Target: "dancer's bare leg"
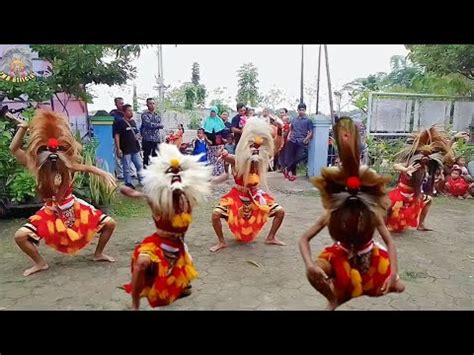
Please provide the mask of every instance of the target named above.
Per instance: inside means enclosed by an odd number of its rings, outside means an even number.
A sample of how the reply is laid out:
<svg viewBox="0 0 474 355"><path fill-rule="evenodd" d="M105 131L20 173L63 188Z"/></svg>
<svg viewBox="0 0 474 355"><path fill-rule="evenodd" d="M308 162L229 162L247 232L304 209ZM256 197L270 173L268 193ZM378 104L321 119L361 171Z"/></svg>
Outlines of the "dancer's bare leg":
<svg viewBox="0 0 474 355"><path fill-rule="evenodd" d="M116 225L115 221L113 219L109 219L104 225L101 231L98 244L96 250L94 254L94 261L104 261L113 262L116 260L108 255L102 254L105 247L113 233L115 229Z"/></svg>
<svg viewBox="0 0 474 355"><path fill-rule="evenodd" d="M214 246L210 248L211 253L212 252L216 252L221 249L225 248L228 245L226 245L223 233L221 218L224 216L218 212L213 212L212 217L212 223L213 227L218 239L218 243Z"/></svg>
<svg viewBox="0 0 474 355"><path fill-rule="evenodd" d="M432 200L430 200L425 206L422 210L421 214L420 215L419 225L417 229L417 230L422 231L433 231L433 229L426 228L424 224L425 219L428 213L430 207L432 203Z"/></svg>
<svg viewBox="0 0 474 355"><path fill-rule="evenodd" d="M37 272L45 270L49 267L43 257L39 253L37 248L31 241L26 231L18 230L15 234L15 240L17 244L23 252L27 254L34 262L34 266L24 271L23 276L28 276Z"/></svg>
<svg viewBox="0 0 474 355"><path fill-rule="evenodd" d="M145 273L147 269L151 266L151 260L149 256L145 255L139 255L139 256L134 266L134 270L132 276L132 310L138 310L140 305L140 296L143 289L145 285Z"/></svg>
<svg viewBox="0 0 474 355"><path fill-rule="evenodd" d="M329 310L334 310L343 302L339 302L338 299L332 278L328 278L327 280L315 279L309 274L307 274L308 280L315 290L322 294L326 298L328 302L326 309ZM323 271L327 275L331 275L332 269L331 265L325 260L319 259L316 262L316 267Z"/></svg>
<svg viewBox="0 0 474 355"><path fill-rule="evenodd" d="M273 218L272 225L269 233L265 241L266 244L283 246L287 245L285 243L281 241L276 238L276 234L279 229L280 228L284 218L285 214L284 208L280 208L275 214Z"/></svg>

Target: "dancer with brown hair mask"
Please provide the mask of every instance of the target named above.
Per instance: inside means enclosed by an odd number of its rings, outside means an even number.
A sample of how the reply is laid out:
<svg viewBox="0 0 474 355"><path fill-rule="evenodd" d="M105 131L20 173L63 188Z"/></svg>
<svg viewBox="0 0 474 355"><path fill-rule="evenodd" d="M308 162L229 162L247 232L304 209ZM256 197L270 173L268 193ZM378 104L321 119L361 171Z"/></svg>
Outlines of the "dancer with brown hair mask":
<svg viewBox="0 0 474 355"><path fill-rule="evenodd" d="M149 304L153 307L168 305L181 297L191 294L191 281L198 275L193 265L191 257L184 242L184 236L192 221L192 212L197 203L203 201L210 191L211 168L199 162L200 156L185 155L181 154L176 146L168 144L160 144L159 149L160 155L151 158L151 163L144 172L144 185L143 192L136 191L128 187L122 186L120 191L128 197L145 199L150 207L156 228L155 233L147 237L136 247L132 257L131 269L132 273L132 282L124 286L125 291L132 294L133 309L139 309L141 297L147 297Z"/></svg>
<svg viewBox="0 0 474 355"><path fill-rule="evenodd" d="M398 154L398 158L400 162L394 165L394 169L400 172L399 182L395 188L389 194L391 205L388 212L387 222L387 226L390 231L397 232L401 232L411 227L421 231L432 231L425 226L425 220L432 202L432 196L436 172L443 169L443 164L452 164L454 157L450 141L446 134L435 127L428 129L414 135L411 143Z"/></svg>
<svg viewBox="0 0 474 355"><path fill-rule="evenodd" d="M323 168L320 176L313 179L313 183L320 191L325 213L300 239L299 245L306 267L307 278L312 286L328 299L328 309L333 310L346 301L362 295L380 296L389 292L401 292L405 289L398 276L396 248L384 222L385 214L390 202L385 191L385 184L391 179L379 175L367 166L360 166L359 143L359 131L350 118L343 117L336 123L335 133L339 155L342 166ZM311 255L310 242L324 227L328 227L329 233L336 243L327 248L314 260ZM376 230L380 233L388 251L373 239Z"/></svg>
<svg viewBox="0 0 474 355"><path fill-rule="evenodd" d="M96 167L81 164L81 153L82 146L75 140L68 121L63 115L49 111L38 110L30 125L8 113L5 115L18 124L19 128L10 146L11 152L21 164L27 167L35 176L37 180L38 191L44 202L44 206L34 215L29 218L28 222L15 232L15 240L18 245L34 262L34 266L26 270L22 275L26 276L47 269L48 265L44 259L39 253L37 246L40 240L44 240L46 244L59 252L72 255L87 246L98 232L100 236L94 256L94 261L115 261L112 257L105 255L103 251L115 228L114 220L89 204L73 195L73 183L75 173L81 172L94 174L104 179L110 191L116 187L115 180L110 174ZM26 151L22 149L23 141L28 129L30 134L29 142Z"/></svg>

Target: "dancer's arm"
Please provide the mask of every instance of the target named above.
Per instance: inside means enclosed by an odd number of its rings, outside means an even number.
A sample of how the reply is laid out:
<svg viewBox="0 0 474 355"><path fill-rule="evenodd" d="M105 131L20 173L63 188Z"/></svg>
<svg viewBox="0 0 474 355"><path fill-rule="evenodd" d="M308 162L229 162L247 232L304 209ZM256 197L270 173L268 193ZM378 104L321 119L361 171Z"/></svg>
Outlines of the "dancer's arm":
<svg viewBox="0 0 474 355"><path fill-rule="evenodd" d="M73 170L78 172L82 172L89 173L96 175L103 178L108 186L113 189L117 187L116 181L114 177L109 173L92 165L76 164L73 166Z"/></svg>
<svg viewBox="0 0 474 355"><path fill-rule="evenodd" d="M309 242L326 226L326 216L324 215L319 218L317 222L306 231L300 239L299 244L299 248L305 264L306 268L315 267L315 265L311 255L311 250Z"/></svg>
<svg viewBox="0 0 474 355"><path fill-rule="evenodd" d="M121 186L119 189L120 192L126 196L132 198L147 198L145 194L142 192L138 191L126 186Z"/></svg>
<svg viewBox="0 0 474 355"><path fill-rule="evenodd" d="M418 163L413 163L407 167L402 164L398 163L393 165L393 168L398 171L406 174L410 176L422 166Z"/></svg>
<svg viewBox="0 0 474 355"><path fill-rule="evenodd" d="M299 244L299 248L305 264L307 277L311 284L314 285L321 283L319 282L329 283L329 278L325 271L321 267L317 266L312 258L310 246L309 241L314 237L326 226L327 217L324 214L315 224L306 231L300 239Z"/></svg>
<svg viewBox="0 0 474 355"><path fill-rule="evenodd" d="M18 161L21 165L27 166L27 157L26 153L22 148L23 144L23 140L28 128L28 124L26 123L19 123L18 126L19 128L14 137L10 145L10 150L13 155Z"/></svg>
<svg viewBox="0 0 474 355"><path fill-rule="evenodd" d="M389 258L391 271L389 278L388 277L381 289L382 293L387 293L395 284L397 280L398 274L397 254L395 245L391 236L382 217L377 216L377 229L385 243L387 247L388 251Z"/></svg>
<svg viewBox="0 0 474 355"><path fill-rule="evenodd" d="M232 166L232 168L235 164L235 156L231 154L229 154L227 150L224 149L219 157L227 163L231 164Z"/></svg>

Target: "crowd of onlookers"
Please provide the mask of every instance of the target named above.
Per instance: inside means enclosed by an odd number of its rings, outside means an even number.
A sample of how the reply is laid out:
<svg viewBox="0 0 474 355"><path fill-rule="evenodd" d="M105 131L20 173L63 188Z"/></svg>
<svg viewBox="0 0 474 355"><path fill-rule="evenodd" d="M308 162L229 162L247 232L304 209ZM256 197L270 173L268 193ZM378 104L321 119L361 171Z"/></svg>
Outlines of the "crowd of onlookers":
<svg viewBox="0 0 474 355"><path fill-rule="evenodd" d="M435 194L443 194L447 196L458 197L456 198L462 199L471 198L474 194L474 180L467 167L465 158L461 156L456 158L455 163L451 166L446 166L441 170L436 173L435 180Z"/></svg>
<svg viewBox="0 0 474 355"><path fill-rule="evenodd" d="M230 173L229 168L220 157L224 149L233 155L247 121L253 117L266 121L271 129L275 145L275 154L271 162L270 170L282 172L287 180L292 181L296 180L296 169L298 164L307 158L307 147L312 137L313 131L312 122L306 114L306 104L298 104L298 116L291 120L285 107L280 110L277 117L268 109L264 109L259 116L255 116L255 109L240 103L237 106L237 114L229 120L229 112L219 112L218 107L211 107L208 116L204 118L195 138L189 143L183 142L184 128L181 123L177 130L169 132L164 141L170 144L175 144L182 152L201 156L201 161L212 166L212 176L219 176ZM126 186L135 188L132 178L136 178L141 186L142 178L142 169L146 169L150 161L150 157L159 154L158 144L162 142L160 131L164 129L161 117L156 110L156 104L154 99L149 97L146 101L147 109L141 115L141 123L140 128L133 118L134 114L131 105L125 104L123 98L117 97L114 101L116 108L109 113L114 117L113 134L116 160L115 173L118 179L123 179Z"/></svg>
<svg viewBox="0 0 474 355"><path fill-rule="evenodd" d="M268 109L264 109L257 117L253 108L240 103L236 106L237 114L229 120L229 112L219 112L218 107L211 107L208 116L203 119L195 138L190 142L184 142L184 128L181 123L177 129L169 132L164 139L165 143L174 144L185 154L201 155L200 161L212 166L212 175L216 177L231 174L229 167L220 157L224 150L234 155L244 127L248 120L253 117L264 120L270 126L275 146L275 153L268 170L281 172L288 181L295 181L298 164L307 159L308 147L313 135L313 125L306 113L306 105L302 103L298 105L297 117L291 119L286 108L281 108L276 116ZM131 105L125 104L123 98L115 98L115 108L109 113L114 117L113 134L116 157L115 173L118 179L123 179L126 186L134 188L133 177L138 180L139 185L142 181L142 169L149 165L150 157L159 154L158 144L162 141L160 130L164 129L161 117L156 110L155 100L151 97L146 100L147 109L141 115L141 124L139 128L133 118L134 114ZM474 196L474 180L467 168L464 157L458 157L454 165L445 167L436 173L434 184L436 194L444 194L462 199ZM335 165L338 161L331 161L332 154L336 157L333 140L330 134L329 140L328 165ZM365 155L366 145L361 138L361 156Z"/></svg>

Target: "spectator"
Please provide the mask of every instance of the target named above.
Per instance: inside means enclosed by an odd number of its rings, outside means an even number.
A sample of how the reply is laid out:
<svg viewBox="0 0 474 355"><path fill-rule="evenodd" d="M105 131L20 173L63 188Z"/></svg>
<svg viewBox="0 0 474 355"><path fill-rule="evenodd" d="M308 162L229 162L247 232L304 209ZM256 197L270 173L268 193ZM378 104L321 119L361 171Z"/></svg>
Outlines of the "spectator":
<svg viewBox="0 0 474 355"><path fill-rule="evenodd" d="M142 160L140 154L141 147L140 146L140 140L138 136L138 130L135 122L133 119L133 115L132 106L127 104L123 106L124 118L113 123L113 130L115 133L115 138L116 154L122 161L124 175L125 185L126 186L134 189L130 172L130 168L133 163L137 171L137 175L139 184L142 184Z"/></svg>
<svg viewBox="0 0 474 355"><path fill-rule="evenodd" d="M208 143L203 128L199 128L197 131L197 137L193 142L193 155L197 155L202 154L201 159L200 157L199 162L207 162L208 160Z"/></svg>
<svg viewBox="0 0 474 355"><path fill-rule="evenodd" d="M232 134L232 126L228 119L229 115L230 114L226 111L223 111L220 116L224 123L225 127L222 134L223 138L226 140L229 135Z"/></svg>
<svg viewBox="0 0 474 355"><path fill-rule="evenodd" d="M110 111L110 115L115 118L114 119L114 123L120 120L124 117L122 109L123 109L124 101L122 97L117 97L114 99L114 103L116 107L116 108ZM118 179L123 179L123 169L121 161L121 160L122 159L115 155L115 174ZM112 134L113 138L115 137L115 133L113 130ZM117 147L115 147L115 151L117 151Z"/></svg>
<svg viewBox="0 0 474 355"><path fill-rule="evenodd" d="M206 136L209 143L208 152L208 157L209 163L213 165L213 169L212 176L218 176L224 174L224 162L222 159L218 159L224 147L224 143L223 141L222 134L225 129L224 121L217 115L218 109L214 106L210 108L210 113L208 117L204 120L202 129L203 128Z"/></svg>
<svg viewBox="0 0 474 355"><path fill-rule="evenodd" d="M246 116L246 107L243 103L238 103L236 108L238 113L232 118L231 122L231 126L232 132L234 136L235 144L237 145L240 139L242 132L243 124L242 126L243 120L241 123L241 118Z"/></svg>
<svg viewBox="0 0 474 355"><path fill-rule="evenodd" d="M292 182L296 179L296 170L298 163L304 160L306 147L309 143L312 137L313 129L312 121L306 116L306 105L302 103L298 105L298 115L291 123L287 151L288 164L284 172L285 177Z"/></svg>
<svg viewBox="0 0 474 355"><path fill-rule="evenodd" d="M149 155L157 156L157 152L160 141L160 134L159 130L164 128L161 122L161 118L155 111L155 102L153 98L147 98L146 103L148 110L141 115L141 119L142 123L140 129L143 141L142 142L144 156L143 163L145 169L149 164Z"/></svg>
<svg viewBox="0 0 474 355"><path fill-rule="evenodd" d="M230 134L227 138L227 142L224 147L225 150L230 154L235 155L236 145L232 134ZM230 174L230 166L228 163L224 163L224 168L225 172Z"/></svg>

